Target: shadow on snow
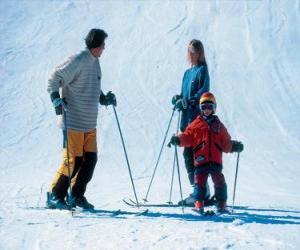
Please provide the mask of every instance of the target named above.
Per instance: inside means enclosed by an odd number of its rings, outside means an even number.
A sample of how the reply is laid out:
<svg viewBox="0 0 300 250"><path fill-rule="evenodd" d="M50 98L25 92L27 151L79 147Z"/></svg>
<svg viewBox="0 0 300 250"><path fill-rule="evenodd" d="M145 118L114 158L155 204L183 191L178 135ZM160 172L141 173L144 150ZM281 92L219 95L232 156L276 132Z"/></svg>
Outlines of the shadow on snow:
<svg viewBox="0 0 300 250"><path fill-rule="evenodd" d="M178 220L191 221L209 221L227 223L233 223L236 219L239 224L252 223L265 224L296 225L300 225L300 217L296 216L292 216L286 213L300 213L300 211L287 210L275 209L268 209L252 208L246 207L238 206L234 208L239 211L232 214L228 214L220 215L210 217L191 213L188 208L185 209L185 213L178 213L156 212L148 211L148 213L142 214L139 212L135 212L122 210L118 213L114 210L96 210L89 212L79 213L74 215L75 218L100 218L107 217L119 219L128 219L128 216L132 216L145 219L150 218L166 218ZM280 215L274 215L253 213L252 211L264 212L278 212L286 214ZM250 213L246 211L251 211Z"/></svg>

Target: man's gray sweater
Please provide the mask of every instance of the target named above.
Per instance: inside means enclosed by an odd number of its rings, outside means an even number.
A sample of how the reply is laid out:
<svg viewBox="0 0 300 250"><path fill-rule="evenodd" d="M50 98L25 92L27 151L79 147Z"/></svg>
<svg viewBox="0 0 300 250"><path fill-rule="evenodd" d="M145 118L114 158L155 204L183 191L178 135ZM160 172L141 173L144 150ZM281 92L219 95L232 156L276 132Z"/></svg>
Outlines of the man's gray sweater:
<svg viewBox="0 0 300 250"><path fill-rule="evenodd" d="M47 90L50 94L54 92L60 92L62 97L66 99L68 111L67 114L67 124L69 129L86 132L96 128L97 124L98 109L99 103L99 97L101 93L101 70L98 58L94 57L88 49L86 49L78 54L70 57L66 62L56 68L48 81L48 86Z"/></svg>

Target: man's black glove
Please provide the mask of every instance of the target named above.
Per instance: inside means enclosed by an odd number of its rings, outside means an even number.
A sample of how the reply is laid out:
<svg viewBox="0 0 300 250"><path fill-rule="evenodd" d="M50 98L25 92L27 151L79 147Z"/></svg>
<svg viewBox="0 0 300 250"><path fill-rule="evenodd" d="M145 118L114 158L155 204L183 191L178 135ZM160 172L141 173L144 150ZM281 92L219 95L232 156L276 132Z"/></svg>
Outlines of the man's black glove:
<svg viewBox="0 0 300 250"><path fill-rule="evenodd" d="M175 95L172 97L172 102L171 100L173 106L174 105L175 105L178 100L181 99L181 95L177 95L179 94Z"/></svg>
<svg viewBox="0 0 300 250"><path fill-rule="evenodd" d="M117 103L115 94L110 91L109 91L106 96L107 102L108 104L106 105L110 105L117 106Z"/></svg>
<svg viewBox="0 0 300 250"><path fill-rule="evenodd" d="M244 147L242 143L238 141L232 141L232 152L238 152L238 153L243 151Z"/></svg>
<svg viewBox="0 0 300 250"><path fill-rule="evenodd" d="M168 146L171 147L171 145L179 145L180 144L180 140L178 136L174 135L171 137L169 144L168 142Z"/></svg>
<svg viewBox="0 0 300 250"><path fill-rule="evenodd" d="M52 92L50 96L52 102L55 109L56 115L62 115L63 111L63 106L65 106L67 104L64 98L60 98L60 96L58 92Z"/></svg>
<svg viewBox="0 0 300 250"><path fill-rule="evenodd" d="M113 94L110 90L105 96L102 92L99 99L100 104L102 105L109 106L107 105L112 105L117 106L117 102L116 99L115 94Z"/></svg>

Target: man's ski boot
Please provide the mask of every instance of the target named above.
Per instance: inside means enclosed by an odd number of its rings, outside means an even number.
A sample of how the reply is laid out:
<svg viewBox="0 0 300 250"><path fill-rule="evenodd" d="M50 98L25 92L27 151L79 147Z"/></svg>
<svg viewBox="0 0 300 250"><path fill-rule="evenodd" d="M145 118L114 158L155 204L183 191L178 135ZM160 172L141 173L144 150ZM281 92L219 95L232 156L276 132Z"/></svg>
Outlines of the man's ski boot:
<svg viewBox="0 0 300 250"><path fill-rule="evenodd" d="M73 207L79 207L85 210L92 210L94 209L94 205L93 205L87 201L86 197L82 196L80 197L73 197L69 200L71 200L71 204L69 204Z"/></svg>
<svg viewBox="0 0 300 250"><path fill-rule="evenodd" d="M47 192L47 196L46 207L50 209L59 209L63 210L64 209L69 209L68 205L67 204L64 199L63 199L56 197L54 193Z"/></svg>

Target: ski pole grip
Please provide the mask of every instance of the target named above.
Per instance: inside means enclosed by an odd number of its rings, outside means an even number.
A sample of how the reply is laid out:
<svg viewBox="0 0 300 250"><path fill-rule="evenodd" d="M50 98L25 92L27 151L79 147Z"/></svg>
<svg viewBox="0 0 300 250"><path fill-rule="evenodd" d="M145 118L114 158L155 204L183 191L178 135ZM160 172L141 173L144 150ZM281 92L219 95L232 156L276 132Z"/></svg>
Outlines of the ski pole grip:
<svg viewBox="0 0 300 250"><path fill-rule="evenodd" d="M62 105L64 112L67 112L68 111L67 107L67 103L65 98L62 98Z"/></svg>

